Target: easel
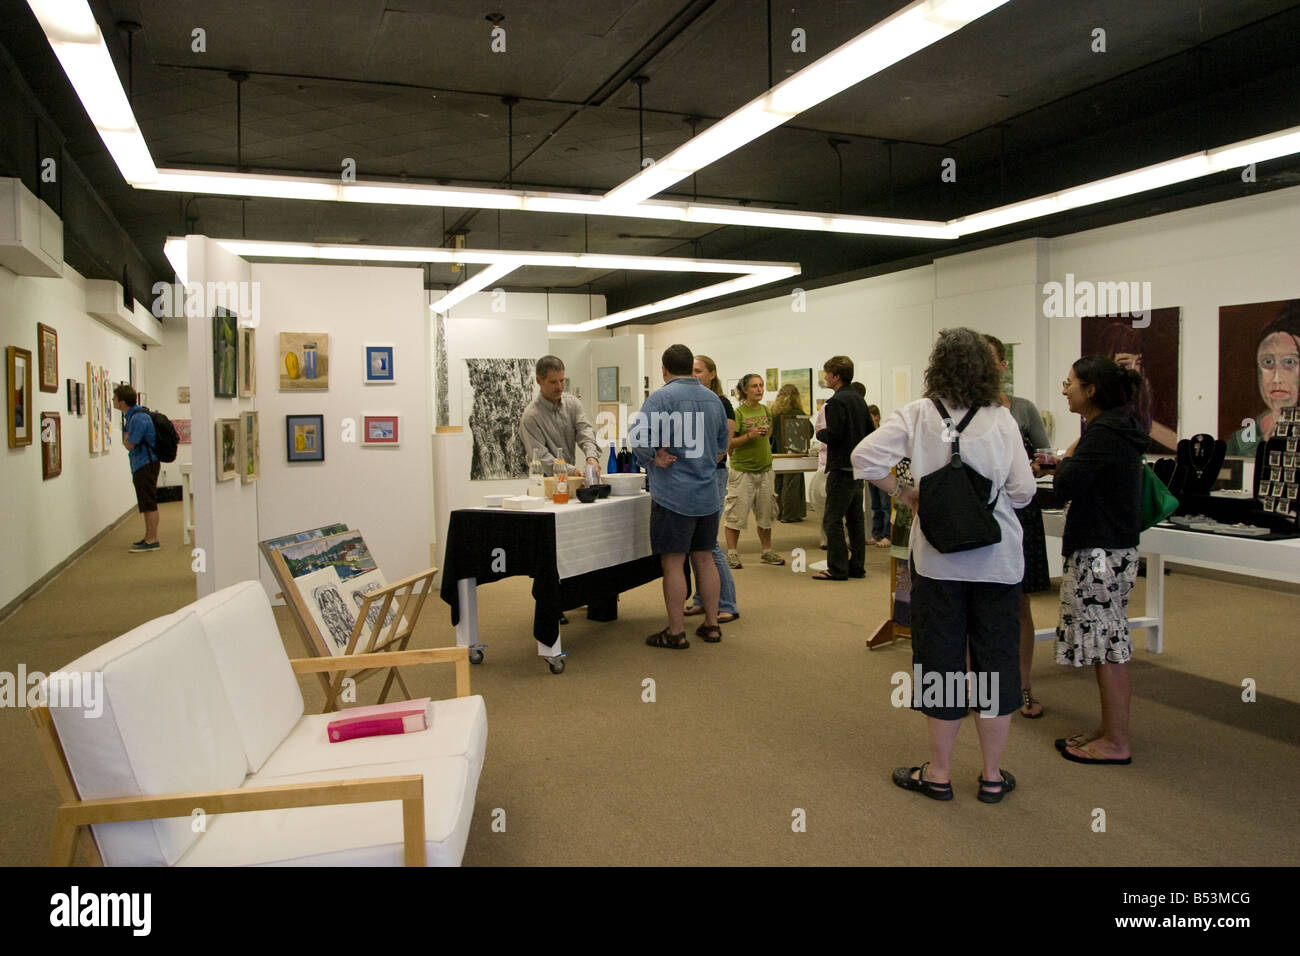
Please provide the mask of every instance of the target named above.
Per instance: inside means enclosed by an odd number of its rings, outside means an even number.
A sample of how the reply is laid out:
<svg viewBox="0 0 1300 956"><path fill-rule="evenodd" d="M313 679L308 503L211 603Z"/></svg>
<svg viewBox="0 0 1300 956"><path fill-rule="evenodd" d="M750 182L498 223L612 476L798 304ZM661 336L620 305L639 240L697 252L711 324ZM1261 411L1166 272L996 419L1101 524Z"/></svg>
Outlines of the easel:
<svg viewBox="0 0 1300 956"><path fill-rule="evenodd" d="M896 623L896 613L895 602L900 571L900 567L906 567L907 557L899 558L892 553L894 547L891 542L890 571L889 580L890 598L889 618L879 626L873 635L866 643L869 650L905 639L911 641L911 631L910 626ZM899 505L896 498L891 498L891 537L897 521Z"/></svg>
<svg viewBox="0 0 1300 956"><path fill-rule="evenodd" d="M343 655L404 651L416 627L437 570L432 567L364 595ZM317 657L333 657L332 651L312 618L279 547L262 547L263 552L281 590L277 596L285 600L308 652ZM384 703L395 680L408 700L411 695L396 665L388 668L378 667L363 669L350 673L340 671L330 675L318 673L326 698L324 713L337 709L339 695L347 678L351 678L356 684L384 670L388 672L378 702ZM381 602L368 638L362 648L362 635L375 602Z"/></svg>

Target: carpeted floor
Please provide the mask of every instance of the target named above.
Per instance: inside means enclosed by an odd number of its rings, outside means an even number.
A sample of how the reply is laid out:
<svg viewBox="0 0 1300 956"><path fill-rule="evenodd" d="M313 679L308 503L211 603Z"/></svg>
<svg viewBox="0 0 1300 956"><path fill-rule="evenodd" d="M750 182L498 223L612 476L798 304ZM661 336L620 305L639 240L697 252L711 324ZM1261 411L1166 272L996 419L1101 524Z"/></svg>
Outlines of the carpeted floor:
<svg viewBox="0 0 1300 956"><path fill-rule="evenodd" d="M1099 705L1092 675L1054 665L1049 644L1039 644L1033 686L1048 710L1041 720L1014 719L1004 766L1018 776L1019 789L998 806L975 801L978 749L973 726L963 727L954 760L955 801L941 804L899 790L889 782L891 768L927 759L923 718L891 705L891 674L911 669L906 643L869 652L863 642L885 615L887 551L872 549L868 580L819 584L786 568L761 566L753 530L741 538L745 567L735 573L743 614L717 646L695 641L685 653L647 648L642 639L665 623L657 584L622 596L618 622L598 625L575 611L565 632L568 670L554 677L536 656L527 579L508 579L480 592L481 639L489 644L485 664L472 669L473 689L487 700L490 732L466 865L828 864L1296 865L1300 810L1290 797L1300 777L1300 671L1295 667L1300 595L1202 577L1180 568L1166 580L1166 652L1158 657L1138 648L1133 666L1133 766L1088 768L1063 761L1052 739L1095 725ZM188 548L180 542L178 505L163 505L163 552L132 557L125 549L140 529L132 516L0 626L0 670L52 670L131 627L193 600ZM7 809L0 827L0 864L32 864L45 859L56 796L25 712L0 708L0 798ZM786 553L800 545L819 560L815 515L801 523L776 525L775 545ZM428 610L417 645L455 643L444 604ZM451 695L451 669L407 673L414 694ZM1038 626L1055 622L1055 594L1033 599ZM303 654L286 614L276 610L291 655ZM1242 681L1257 681L1258 701L1242 702ZM309 708L322 702L316 684L303 682ZM655 702L644 702L646 678L653 680ZM792 830L797 810L806 821L805 833ZM378 691L363 684L362 703ZM1132 601L1142 607L1142 581Z"/></svg>

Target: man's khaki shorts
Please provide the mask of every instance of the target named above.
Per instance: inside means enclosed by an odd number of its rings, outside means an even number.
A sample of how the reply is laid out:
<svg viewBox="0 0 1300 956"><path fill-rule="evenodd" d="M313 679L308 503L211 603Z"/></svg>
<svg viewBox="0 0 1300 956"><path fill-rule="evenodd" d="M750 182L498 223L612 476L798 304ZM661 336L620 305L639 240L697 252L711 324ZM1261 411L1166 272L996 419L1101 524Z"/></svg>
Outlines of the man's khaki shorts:
<svg viewBox="0 0 1300 956"><path fill-rule="evenodd" d="M742 472L732 469L729 473L724 508L725 527L741 532L747 527L749 512L753 509L757 526L769 530L775 519L777 508L774 486L774 472L770 469L761 473Z"/></svg>

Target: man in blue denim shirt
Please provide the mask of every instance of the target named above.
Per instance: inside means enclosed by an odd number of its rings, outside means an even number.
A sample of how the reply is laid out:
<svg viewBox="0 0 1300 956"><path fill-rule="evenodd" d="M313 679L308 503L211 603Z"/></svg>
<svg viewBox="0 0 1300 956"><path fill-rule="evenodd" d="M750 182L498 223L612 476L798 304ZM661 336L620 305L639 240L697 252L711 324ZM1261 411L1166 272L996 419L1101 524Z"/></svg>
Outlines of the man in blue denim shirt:
<svg viewBox="0 0 1300 956"><path fill-rule="evenodd" d="M728 447L730 428L720 399L692 376L694 356L686 345L671 345L662 356L664 387L652 394L631 418L627 444L647 470L651 499L651 547L660 556L663 572L663 588L670 627L647 638L649 646L684 649L690 646L684 631L684 604L687 594L683 564L689 552L705 611L705 621L695 633L707 642L716 643L722 639L718 619L719 577L711 555L717 539L719 515L715 475L717 463Z"/></svg>
<svg viewBox="0 0 1300 956"><path fill-rule="evenodd" d="M160 470L160 462L154 450L156 442L156 431L148 411L139 405L136 391L129 383L114 387L113 407L124 415L123 442L128 451L139 512L144 515L145 537L131 546L131 553L153 552L160 549L158 538L159 514L157 508L157 486Z"/></svg>

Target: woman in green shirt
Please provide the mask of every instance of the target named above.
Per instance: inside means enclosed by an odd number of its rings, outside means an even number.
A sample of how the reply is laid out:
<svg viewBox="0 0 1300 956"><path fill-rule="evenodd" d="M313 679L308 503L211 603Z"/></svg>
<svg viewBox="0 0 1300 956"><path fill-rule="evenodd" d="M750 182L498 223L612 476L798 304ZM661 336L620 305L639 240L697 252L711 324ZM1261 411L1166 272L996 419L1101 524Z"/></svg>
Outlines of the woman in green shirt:
<svg viewBox="0 0 1300 956"><path fill-rule="evenodd" d="M754 373L742 377L736 391L741 401L735 408L736 431L730 442L731 459L724 513L728 566L734 569L742 568L738 549L740 532L747 526L749 510L753 509L762 551L762 563L784 566L784 559L771 548L771 530L776 511L772 455L769 439L773 423L771 411L760 402L765 389L763 376Z"/></svg>

